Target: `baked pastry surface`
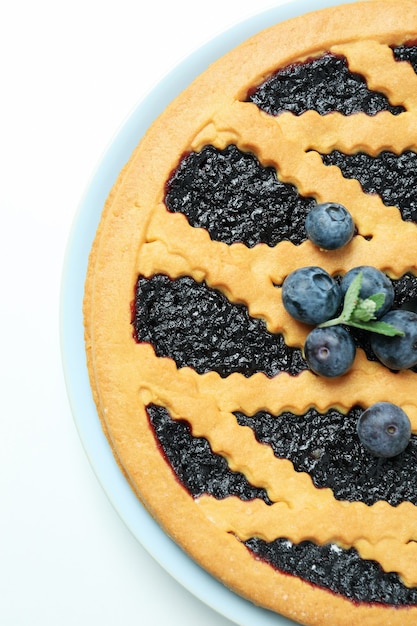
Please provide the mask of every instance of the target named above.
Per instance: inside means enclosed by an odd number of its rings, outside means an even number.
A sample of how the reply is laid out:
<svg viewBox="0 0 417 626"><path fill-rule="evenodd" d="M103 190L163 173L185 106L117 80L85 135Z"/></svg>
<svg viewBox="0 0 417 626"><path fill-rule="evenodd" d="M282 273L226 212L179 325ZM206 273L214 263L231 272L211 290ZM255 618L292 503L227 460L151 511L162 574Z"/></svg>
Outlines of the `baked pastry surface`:
<svg viewBox="0 0 417 626"><path fill-rule="evenodd" d="M289 317L282 304L280 285L289 272L305 265L319 265L335 276L359 265L374 265L390 275L396 285L397 302L417 294L417 235L413 193L417 177L414 161L417 150L417 57L417 5L414 0L370 0L314 12L264 30L214 63L174 100L149 129L118 178L107 201L90 256L84 304L87 363L99 417L119 465L140 500L170 536L200 564L231 589L256 603L307 625L370 624L412 625L417 622L417 492L413 479L417 450L414 438L405 457L382 468L361 450L352 432L357 411L386 399L403 407L417 432L416 372L410 370L393 373L371 358L361 346L351 372L337 379L323 379L310 372L301 355L308 328ZM329 201L343 203L353 216L358 233L345 248L332 252L319 251L303 234L302 218L314 203ZM337 80L326 93L309 88L324 73L324 85L341 75L345 91L339 92ZM277 97L276 82L281 83L282 99Z"/></svg>

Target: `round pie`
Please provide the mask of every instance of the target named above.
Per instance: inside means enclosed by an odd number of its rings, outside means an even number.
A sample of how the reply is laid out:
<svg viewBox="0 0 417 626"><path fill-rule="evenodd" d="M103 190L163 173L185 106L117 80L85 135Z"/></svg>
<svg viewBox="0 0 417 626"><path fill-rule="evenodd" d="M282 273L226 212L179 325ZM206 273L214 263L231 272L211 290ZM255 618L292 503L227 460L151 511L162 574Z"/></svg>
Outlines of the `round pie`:
<svg viewBox="0 0 417 626"><path fill-rule="evenodd" d="M369 0L317 11L267 28L215 62L166 108L141 140L116 181L106 203L90 256L84 302L86 350L91 386L101 422L115 457L136 495L163 528L196 562L239 595L305 625L414 625L417 621L417 374L414 368L392 372L373 355L366 332L351 332L357 348L352 368L342 376L327 378L312 372L304 356L303 345L311 328L291 317L282 303L282 284L291 271L310 266L322 268L338 281L351 269L369 265L385 272L394 286L394 309L409 308L417 296L417 7L416 0ZM372 455L358 439L356 424L363 411L378 402L394 402L410 417L412 433L406 450L386 460ZM318 204L329 202L345 206L355 222L354 237L340 249L324 251L308 239L304 225L307 214Z"/></svg>

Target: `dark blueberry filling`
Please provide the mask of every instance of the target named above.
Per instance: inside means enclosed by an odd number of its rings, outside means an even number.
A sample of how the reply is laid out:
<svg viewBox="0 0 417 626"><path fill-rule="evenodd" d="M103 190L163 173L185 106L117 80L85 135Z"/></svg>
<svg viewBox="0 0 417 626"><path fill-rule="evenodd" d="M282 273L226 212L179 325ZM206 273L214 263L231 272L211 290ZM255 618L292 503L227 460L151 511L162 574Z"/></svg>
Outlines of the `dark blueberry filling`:
<svg viewBox="0 0 417 626"><path fill-rule="evenodd" d="M262 166L254 155L240 151L236 146L230 145L222 151L212 146L206 146L200 153L191 153L185 156L167 184L165 202L169 211L184 213L192 226L204 228L208 231L212 239L228 244L241 242L250 247L262 242L272 247L282 240L288 240L297 245L306 239L304 223L307 214L315 202L312 198L302 198L294 186L280 181L274 168Z"/></svg>
<svg viewBox="0 0 417 626"><path fill-rule="evenodd" d="M312 109L322 115L335 111L348 115L359 112L363 112L369 115L373 115L382 110L397 114L404 111L403 107L397 106L391 106L385 95L368 89L365 79L360 75L349 71L345 58L328 53L318 58L293 64L281 69L248 94L248 101L254 103L261 109L271 115L277 115L286 110L298 115Z"/></svg>
<svg viewBox="0 0 417 626"><path fill-rule="evenodd" d="M164 275L155 275L150 278L140 277L137 284L133 324L137 341L152 343L157 355L173 358L178 367L190 366L200 374L209 371L217 371L222 377L238 371L248 377L257 372L263 372L270 377L284 370L294 375L307 368L300 350L286 346L282 335L268 332L263 320L251 318L245 306L233 304L220 292L187 276L174 280Z"/></svg>
<svg viewBox="0 0 417 626"><path fill-rule="evenodd" d="M408 61L412 66L415 72L417 73L417 45L400 45L402 46L393 47L393 52L394 56L397 61Z"/></svg>
<svg viewBox="0 0 417 626"><path fill-rule="evenodd" d="M398 206L403 220L417 223L417 197L415 191L417 180L417 154L409 150L399 155L385 151L376 156L371 156L361 152L350 155L346 155L336 150L327 155L321 155L325 165L335 165L339 167L344 177L358 180L366 194L378 194L386 206Z"/></svg>
<svg viewBox="0 0 417 626"><path fill-rule="evenodd" d="M415 301L417 298L417 276L408 273L400 278L392 281L393 283L395 295L394 299L393 308L400 308L405 307L406 304L411 301Z"/></svg>
<svg viewBox="0 0 417 626"><path fill-rule="evenodd" d="M271 503L264 489L253 487L242 473L230 471L226 461L222 456L213 453L206 438L192 437L189 424L185 421L173 420L165 408L157 405L148 405L147 410L148 417L156 438L162 448L165 456L180 481L195 498L205 494L211 495L218 499L222 499L234 495L245 501L259 498L268 504Z"/></svg>
<svg viewBox="0 0 417 626"><path fill-rule="evenodd" d="M354 549L343 550L333 545L318 546L308 541L294 544L286 539L278 539L270 543L257 538L252 538L244 543L252 553L280 571L296 576L335 593L344 595L356 602L384 603L399 606L417 603L417 590L406 588L395 573L385 574L377 563L367 560L362 560ZM222 456L213 453L207 441L203 438L194 438L187 422L180 420L172 420L167 410L162 406L150 405L147 409L148 417L156 438L163 451L164 455L178 479L195 498L207 493L220 500L230 495L235 495L245 501L260 497L269 506L270 501L265 491L250 485L241 473L231 471Z"/></svg>
<svg viewBox="0 0 417 626"><path fill-rule="evenodd" d="M140 276L137 286L133 324L137 341L151 342L158 355L173 358L178 367L191 366L199 373L215 370L223 377L238 371L248 377L259 370L271 376L283 370L295 375L307 368L300 352L286 346L281 336L268 333L263 321L251 318L244 306L231 304L221 293L186 277L171 281L167 276L158 275L148 279ZM234 145L222 150L207 145L200 153L191 153L185 156L167 184L165 201L168 211L183 213L194 227L206 228L212 239L229 244L241 242L250 247L262 242L272 246L286 239L297 245L305 240L304 220L315 200L299 196L295 187L281 182L273 168L261 166L254 155L242 152ZM395 506L405 500L417 504L417 489L411 469L416 465L417 445L415 436L403 454L393 459L378 461L366 453L359 444L355 430L359 407L354 407L346 417L333 409L323 416L311 408L303 417L287 413L277 418L264 412L251 417L236 413L239 424L252 427L259 441L272 447L278 457L291 459L296 470L308 472L317 487L331 487L337 499L372 503L383 499ZM395 574L385 574L376 562L362 560L354 549L343 550L333 545L317 546L307 541L296 545L283 538L269 544L254 537L245 544L253 554L279 570L359 602L405 605L417 604L417 589L406 588ZM251 91L247 99L272 116L288 110L297 115L312 109L323 115L335 110L347 116L360 111L372 116L383 109L395 115L405 110L391 105L383 94L369 90L362 76L349 72L345 58L327 54L319 58L285 68ZM195 498L205 493L220 499L235 494L243 500L259 498L270 505L266 491L250 485L242 474L231 471L222 456L213 453L206 439L193 437L187 422L172 420L165 408L153 405L147 408L150 423L164 455L181 483ZM365 154L349 155L334 152L322 157L326 165L337 164L345 177L358 179L365 192L379 194L385 204L398 206L404 220L417 222L417 202L414 197L416 156L412 151L397 156L387 152L372 158ZM404 305L406 300L417 298L417 278L407 275L394 283L397 307ZM396 60L410 62L417 74L417 46L400 46L392 49ZM359 333L356 337L358 343L367 350L366 340Z"/></svg>
<svg viewBox="0 0 417 626"><path fill-rule="evenodd" d="M307 541L297 544L293 544L285 539L278 539L270 544L258 538L253 538L245 542L248 549L255 555L279 570L298 577L318 586L347 597L354 602L361 602L405 606L417 604L417 589L405 587L395 573L385 573L375 561L362 560L355 549L343 550L332 544L319 546Z"/></svg>
<svg viewBox="0 0 417 626"><path fill-rule="evenodd" d="M381 460L374 457L363 448L356 433L357 420L363 409L355 406L346 416L333 408L323 415L314 409L309 409L306 414L301 416L286 412L277 417L262 411L251 417L236 412L237 421L240 425L252 428L258 441L270 445L277 457L291 460L297 472L308 472L317 488L330 487L335 497L340 500L359 501L371 505L382 499L395 506L404 501L409 501L417 505L417 482L415 478L417 467L417 437L413 436L406 450L400 455L391 459Z"/></svg>

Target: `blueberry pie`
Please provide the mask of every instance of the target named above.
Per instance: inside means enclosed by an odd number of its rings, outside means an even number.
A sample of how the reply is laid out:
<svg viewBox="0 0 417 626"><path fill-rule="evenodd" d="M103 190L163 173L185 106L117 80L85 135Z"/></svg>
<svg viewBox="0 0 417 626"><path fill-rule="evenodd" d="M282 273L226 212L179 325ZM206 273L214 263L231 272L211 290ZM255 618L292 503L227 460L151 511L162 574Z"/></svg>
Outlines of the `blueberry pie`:
<svg viewBox="0 0 417 626"><path fill-rule="evenodd" d="M417 5L416 0L367 0L313 12L266 29L209 66L153 123L115 182L105 206L89 260L84 303L86 349L91 385L101 422L118 464L139 499L164 529L199 564L235 592L261 606L309 626L368 625L414 626L417 622L417 274ZM318 325L297 320L284 306L282 292L285 278L304 267L313 281L326 274L340 291L344 276L353 269L371 267L384 274L390 299L390 312L407 311L395 352L412 356L395 370L379 358L392 338L382 334L384 318L376 316L385 294L355 295L350 288L336 303L347 312L339 331L317 334L347 336L352 356L346 372L332 376L310 367L305 350L306 338ZM342 245L330 250L308 237L305 224L310 211L328 203L346 208L353 225ZM384 413L382 449L372 445L374 422ZM330 348L315 341L315 359L327 359ZM306 289L305 306L312 307L314 290Z"/></svg>

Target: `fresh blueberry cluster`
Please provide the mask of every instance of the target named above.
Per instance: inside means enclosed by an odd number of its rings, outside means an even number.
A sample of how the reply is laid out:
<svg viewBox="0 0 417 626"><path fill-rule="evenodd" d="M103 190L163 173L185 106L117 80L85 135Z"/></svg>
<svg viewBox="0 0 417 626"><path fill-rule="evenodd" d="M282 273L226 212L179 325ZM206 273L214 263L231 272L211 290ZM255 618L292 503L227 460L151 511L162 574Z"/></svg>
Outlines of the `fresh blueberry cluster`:
<svg viewBox="0 0 417 626"><path fill-rule="evenodd" d="M382 364L393 370L409 369L417 365L417 312L405 309L391 309L394 298L394 291L391 280L382 272L373 266L360 266L349 271L339 282L320 267L308 266L293 271L285 280L282 287L283 306L293 318L309 325L317 326L307 337L304 348L304 356L310 368L317 374L328 377L341 376L351 368L355 357L356 349L355 342L352 336L344 326L356 327L371 332L370 344L375 355ZM353 300L349 295L350 289L357 280L361 278L361 286Z"/></svg>
<svg viewBox="0 0 417 626"><path fill-rule="evenodd" d="M400 309L392 309L395 294L392 282L386 274L372 266L361 266L351 269L340 279L335 278L318 266L308 266L293 271L286 278L282 286L282 299L284 307L293 318L305 324L316 326L306 337L303 354L309 367L314 373L329 378L341 376L347 373L352 366L356 355L356 344L346 325L371 332L370 344L375 355L382 364L393 370L408 369L417 365L417 312L405 306ZM410 439L411 429L409 418L400 407L388 402L378 402L364 411L358 420L357 433L364 447L375 456L388 458L396 456L405 450ZM355 227L352 218L344 206L333 203L322 203L311 210L306 219L305 226L308 238L323 251L336 249L348 244L354 234Z"/></svg>
<svg viewBox="0 0 417 626"><path fill-rule="evenodd" d="M362 266L352 269L339 282L322 269L315 266L310 266L294 270L285 280L282 287L282 297L284 306L291 316L304 323L317 326L307 337L304 348L304 356L310 368L317 374L328 377L340 376L347 372L353 364L356 349L353 337L343 326L356 327L370 332L370 342L372 350L379 361L391 370L409 369L417 365L417 312L405 309L391 309L394 298L394 291L391 281L383 272L371 266ZM351 289L359 284L357 279L361 279L361 285L353 299ZM344 300L342 312L339 308Z"/></svg>
<svg viewBox="0 0 417 626"><path fill-rule="evenodd" d="M373 266L361 266L352 268L339 281L319 266L308 266L295 270L287 276L282 286L282 298L284 307L293 318L305 324L317 326L308 336L304 348L304 356L312 371L326 377L341 376L352 367L356 351L354 339L344 326L352 326L371 332L371 347L376 357L389 368L394 370L407 369L417 365L417 313L406 309L392 310L394 295L393 284L387 275ZM315 205L305 219L305 228L308 238L323 251L334 250L347 245L354 235L355 227L352 217L346 208L338 203L328 202Z"/></svg>

